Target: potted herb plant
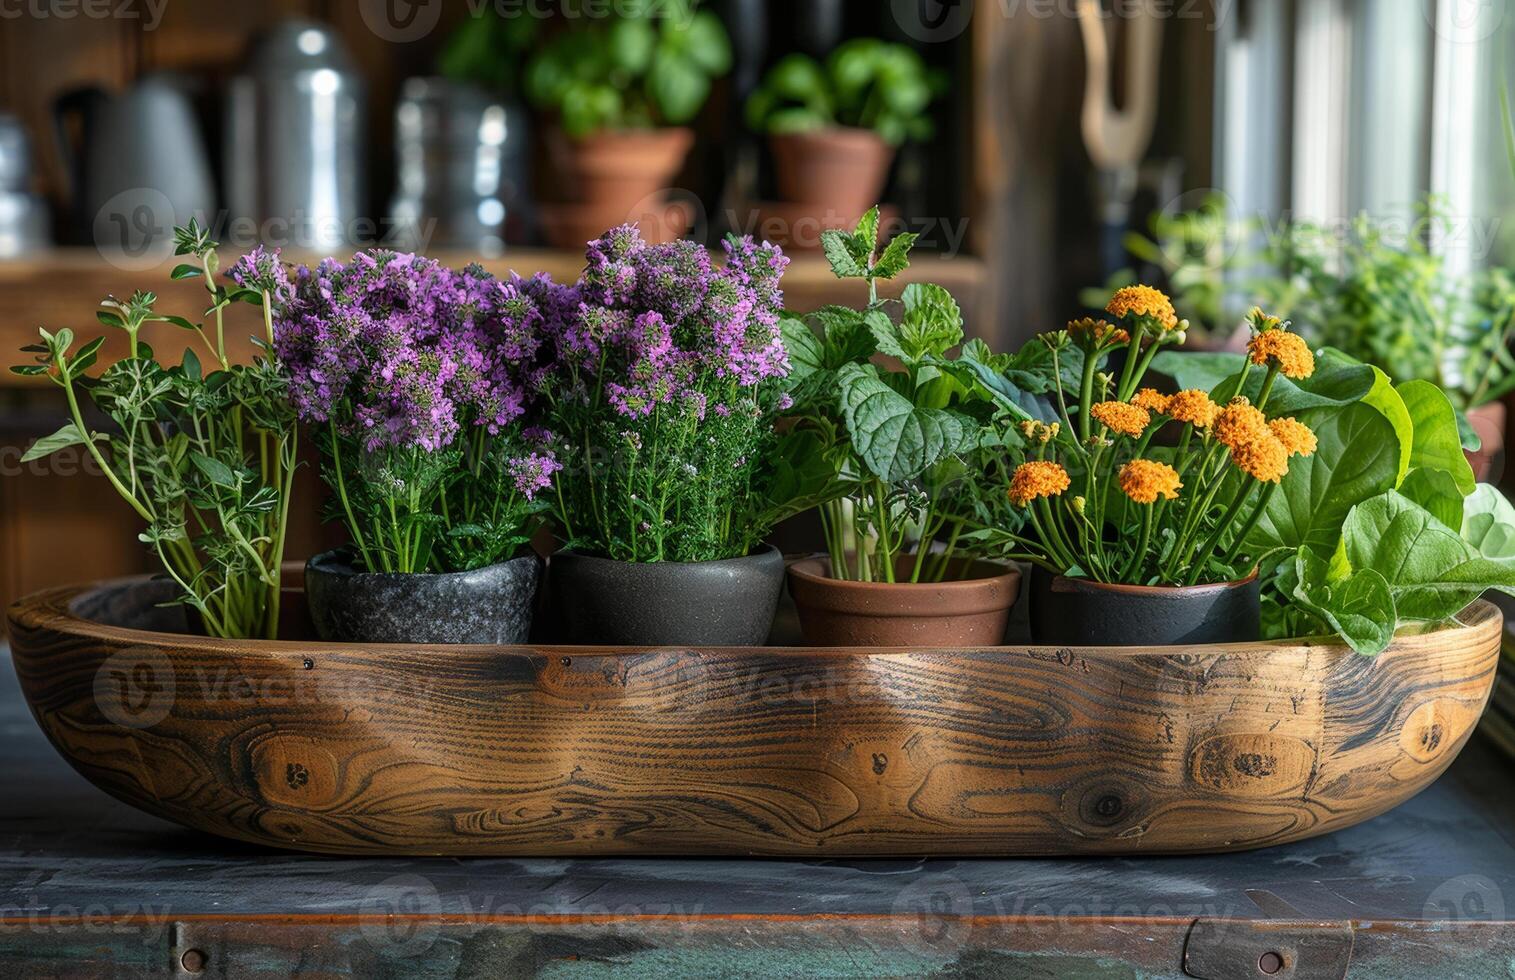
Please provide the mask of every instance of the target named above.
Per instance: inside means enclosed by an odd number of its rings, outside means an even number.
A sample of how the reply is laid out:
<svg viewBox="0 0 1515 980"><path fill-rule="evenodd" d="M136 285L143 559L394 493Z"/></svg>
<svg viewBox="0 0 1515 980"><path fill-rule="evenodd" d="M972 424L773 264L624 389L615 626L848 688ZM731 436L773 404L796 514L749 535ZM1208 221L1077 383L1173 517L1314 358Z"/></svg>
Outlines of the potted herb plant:
<svg viewBox="0 0 1515 980"><path fill-rule="evenodd" d="M876 283L904 272L915 236L903 233L879 249L879 211L874 207L851 232L826 231L826 249L836 276L865 280L870 300L863 310L827 306L806 319L786 318L783 328L795 367L790 377L796 429L815 435L815 456L831 469L831 481L845 492L819 507L829 553L790 565L789 584L807 641L819 645L991 645L1001 642L1021 578L1015 568L979 560L971 531L1004 515L1002 491L1011 447L1019 442L1009 417L980 392L980 377L995 377L1007 366L976 342L964 345L961 312L948 291L932 284L910 284L897 302L880 299ZM876 354L895 360L896 370L873 363Z"/></svg>
<svg viewBox="0 0 1515 980"><path fill-rule="evenodd" d="M1478 482L1461 446L1458 418L1452 400L1432 383L1415 377L1396 384L1383 370L1328 348L1321 352L1315 376L1296 384L1281 378L1272 398L1317 434L1315 453L1296 460L1248 533L1244 549L1257 556L1262 592L1262 633L1271 639L1336 633L1361 654L1375 654L1387 648L1398 629L1450 620L1487 589L1515 590L1515 511L1497 489ZM1222 389L1234 384L1243 359L1233 355L1168 352L1159 355L1154 367L1188 385Z"/></svg>
<svg viewBox="0 0 1515 980"><path fill-rule="evenodd" d="M194 221L174 232L175 254L189 258L171 271L174 280L201 278L207 289L206 323L157 312L155 294L138 290L129 300L106 299L95 314L102 323L126 334L126 356L91 376L105 337L96 337L75 350L72 330L41 331L42 343L24 348L37 362L11 368L22 376L44 376L63 389L70 418L59 431L34 443L22 460L41 459L65 447L83 445L112 487L147 525L139 536L178 588L178 600L192 611L193 625L214 637L275 639L279 634L281 569L297 453L297 428L284 377L272 357L260 354L250 365L231 364L225 340L225 310L237 301L262 306L267 337L255 341L267 353L273 337L271 310L288 292L288 282L276 256L257 248L228 269L231 285L221 283L217 244ZM209 372L193 349L186 349L178 366L165 366L139 336L144 324L164 321L193 333L211 359ZM84 413L85 398L113 425L108 432L92 430Z"/></svg>
<svg viewBox="0 0 1515 980"><path fill-rule="evenodd" d="M762 540L775 521L805 504L804 455L782 452L774 418L786 405L782 382L791 367L779 332L780 282L787 260L778 248L748 239L728 239L725 266L715 269L705 247L686 241L654 245L642 241L635 226L623 225L589 244L587 269L576 286L549 291L549 332L555 341L557 369L548 382L551 424L565 469L555 477L554 517L566 547L550 559L550 598L567 642L642 645L761 645L768 635L783 579L783 557ZM791 454L796 466L780 465Z"/></svg>
<svg viewBox="0 0 1515 980"><path fill-rule="evenodd" d="M807 217L827 216L849 228L882 194L897 148L908 140L929 140L934 126L927 110L942 85L917 52L906 46L863 37L843 43L822 64L803 54L790 54L775 64L748 100L745 113L751 130L768 134L779 196Z"/></svg>
<svg viewBox="0 0 1515 980"><path fill-rule="evenodd" d="M1248 535L1264 515L1293 457L1310 457L1318 441L1310 427L1281 411L1275 393L1279 379L1303 379L1315 374L1315 355L1287 324L1254 309L1247 319L1254 332L1243 369L1223 390L1187 389L1168 396L1142 384L1153 360L1164 347L1182 343L1187 324L1177 317L1167 296L1147 286L1118 290L1105 310L1110 320L1085 318L1038 340L1057 356L1066 350L1080 361L1078 388L1069 389L1058 370L1053 371L1058 422L1027 424L1028 459L1017 467L1007 490L1012 503L1026 510L1028 527L1003 535L1014 553L1033 563L1031 629L1038 642L1074 645L1145 644L1248 641L1258 638L1261 612L1256 554L1248 547ZM1101 365L1117 349L1126 355L1118 375L1102 372Z"/></svg>
<svg viewBox="0 0 1515 980"><path fill-rule="evenodd" d="M552 245L578 249L606 228L630 221L640 223L647 236L662 241L679 237L688 220L660 197L680 170L694 140L687 126L707 102L713 80L730 71L732 56L729 39L717 15L698 8L698 0L672 0L668 2L619 4L609 17L577 17L541 46L526 68L525 89L529 100L556 123L547 143L571 201L542 209L545 229Z"/></svg>
<svg viewBox="0 0 1515 980"><path fill-rule="evenodd" d="M331 513L345 525L352 546L316 556L306 566L306 594L317 631L325 640L424 643L521 643L528 637L542 562L528 545L546 504L539 498L558 466L542 433L531 428L528 412L542 375L543 316L528 284L495 280L475 265L457 273L423 257L378 250L361 252L345 264L332 259L299 271L275 321L276 349L300 417L312 427L322 451L322 474L333 495Z"/></svg>

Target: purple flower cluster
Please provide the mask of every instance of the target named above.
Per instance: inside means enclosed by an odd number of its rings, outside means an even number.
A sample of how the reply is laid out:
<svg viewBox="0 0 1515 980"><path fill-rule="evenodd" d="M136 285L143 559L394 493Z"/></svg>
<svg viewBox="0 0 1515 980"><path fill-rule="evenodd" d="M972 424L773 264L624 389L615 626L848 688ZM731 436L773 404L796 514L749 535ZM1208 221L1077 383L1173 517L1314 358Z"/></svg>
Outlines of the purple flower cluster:
<svg viewBox="0 0 1515 980"><path fill-rule="evenodd" d="M496 437L522 419L551 366L542 362L545 318L540 300L554 292L550 281L497 281L475 265L456 272L424 257L378 250L359 253L347 264L329 258L314 268L299 268L275 319L275 350L290 379L291 396L302 419L318 423L331 422L370 453L393 448L441 449L475 426ZM518 486L532 494L550 482L552 457L532 454L519 462ZM265 258L249 256L235 270L249 282L264 274Z"/></svg>
<svg viewBox="0 0 1515 980"><path fill-rule="evenodd" d="M280 250L276 249L271 252L259 245L239 258L225 274L239 287L269 294L274 305L281 306L291 300L294 291L286 270L280 259Z"/></svg>
<svg viewBox="0 0 1515 980"><path fill-rule="evenodd" d="M634 224L613 229L587 247L587 268L577 287L559 290L546 326L555 339L560 357L596 375L615 411L628 418L646 417L659 405L683 404L703 418L707 405L707 379L711 377L747 388L788 374L790 368L778 325L784 299L778 283L789 261L776 246L746 238L727 241L725 266L715 269L705 248L688 240L650 246L642 240Z"/></svg>

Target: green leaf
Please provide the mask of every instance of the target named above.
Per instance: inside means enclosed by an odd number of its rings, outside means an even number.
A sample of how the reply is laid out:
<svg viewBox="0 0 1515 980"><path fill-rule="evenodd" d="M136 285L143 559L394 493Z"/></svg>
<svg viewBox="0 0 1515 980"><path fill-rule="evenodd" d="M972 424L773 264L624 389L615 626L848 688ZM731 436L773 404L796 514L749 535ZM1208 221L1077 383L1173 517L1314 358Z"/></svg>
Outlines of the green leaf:
<svg viewBox="0 0 1515 980"><path fill-rule="evenodd" d="M213 485L234 490L238 485L238 480L233 470L223 462L196 452L190 452L190 459Z"/></svg>
<svg viewBox="0 0 1515 980"><path fill-rule="evenodd" d="M18 376L29 377L39 376L45 374L49 368L45 365L37 364L31 365L18 365L10 367L10 371Z"/></svg>
<svg viewBox="0 0 1515 980"><path fill-rule="evenodd" d="M1311 378L1297 383L1281 375L1276 378L1266 407L1270 416L1295 414L1314 408L1345 405L1361 400L1373 389L1374 369L1367 364L1322 359ZM1245 355L1213 352L1185 352L1168 350L1160 352L1154 359L1152 369L1174 379L1180 388L1204 390L1229 399L1234 389L1236 378L1245 361ZM1248 374L1248 380L1241 392L1254 400L1258 398L1266 371L1254 367Z"/></svg>
<svg viewBox="0 0 1515 980"><path fill-rule="evenodd" d="M1278 549L1294 552L1305 545L1324 559L1336 550L1343 523L1354 506L1395 486L1400 448L1393 428L1381 414L1367 405L1357 404L1343 408L1318 409L1302 413L1299 420L1312 428L1318 437L1318 447L1314 456L1293 458L1279 491L1273 494L1257 526L1246 541L1256 556Z"/></svg>
<svg viewBox="0 0 1515 980"><path fill-rule="evenodd" d="M916 283L906 287L902 296L904 313L900 323L896 325L880 310L869 311L867 321L879 350L910 365L918 365L928 357L940 357L963 341L963 330L961 312L951 294L940 286Z"/></svg>
<svg viewBox="0 0 1515 980"><path fill-rule="evenodd" d="M155 315L149 319L162 322L166 322L186 330L198 330L199 328L197 324L181 316L173 315Z"/></svg>
<svg viewBox="0 0 1515 980"><path fill-rule="evenodd" d="M1169 349L1159 352L1152 362L1151 369L1173 379L1180 389L1196 389L1208 392L1215 390L1221 383L1239 372L1245 359L1244 355L1218 352L1186 352Z"/></svg>
<svg viewBox="0 0 1515 980"><path fill-rule="evenodd" d="M1409 473L1413 455L1415 432L1415 423L1403 398L1394 388L1388 375L1375 366L1373 370L1375 379L1373 387L1361 400L1380 411L1393 426L1400 441L1399 481L1403 481Z"/></svg>
<svg viewBox="0 0 1515 980"><path fill-rule="evenodd" d="M896 483L916 476L946 456L958 450L973 427L970 421L955 413L938 409L920 408L879 379L872 365L848 364L837 373L841 391L841 411L856 452L870 471L887 483Z"/></svg>
<svg viewBox="0 0 1515 980"><path fill-rule="evenodd" d="M702 10L695 14L687 29L685 51L687 56L711 76L720 77L731 69L732 53L730 40L720 18L712 12Z"/></svg>
<svg viewBox="0 0 1515 980"><path fill-rule="evenodd" d="M202 271L199 267L188 264L178 264L170 273L171 280L181 280L194 278L202 276Z"/></svg>
<svg viewBox="0 0 1515 980"><path fill-rule="evenodd" d="M780 321L780 333L791 364L791 370L787 380L792 386L825 367L825 345L806 322L795 316L785 314Z"/></svg>
<svg viewBox="0 0 1515 980"><path fill-rule="evenodd" d="M630 74L639 75L646 71L652 61L657 42L657 32L644 20L618 19L611 22L607 32L607 50L612 64L617 68Z"/></svg>
<svg viewBox="0 0 1515 980"><path fill-rule="evenodd" d="M1515 509L1501 491L1489 484L1481 484L1462 502L1463 508L1460 525L1462 538L1484 557L1496 561L1515 562Z"/></svg>
<svg viewBox="0 0 1515 980"><path fill-rule="evenodd" d="M182 360L182 369L185 377L192 381L199 382L203 377L203 373L201 363L192 349L186 348Z"/></svg>
<svg viewBox="0 0 1515 980"><path fill-rule="evenodd" d="M98 321L107 326L123 329L125 328L124 321L115 313L109 310L103 309L97 309L95 314Z"/></svg>
<svg viewBox="0 0 1515 980"><path fill-rule="evenodd" d="M681 125L693 119L704 105L711 88L710 78L695 64L682 58L662 56L654 61L648 74L648 90L663 120L673 125Z"/></svg>
<svg viewBox="0 0 1515 980"><path fill-rule="evenodd" d="M1425 380L1411 380L1401 384L1395 389L1402 399L1413 422L1413 444L1410 466L1441 470L1450 473L1463 495L1472 493L1476 485L1472 470L1462 449L1455 410L1447 396L1435 385Z"/></svg>
<svg viewBox="0 0 1515 980"><path fill-rule="evenodd" d="M839 278L862 278L868 274L867 268L854 256L852 248L852 234L837 230L826 230L821 233L822 250L835 276Z"/></svg>
<svg viewBox="0 0 1515 980"><path fill-rule="evenodd" d="M69 422L53 434L36 440L21 457L20 462L25 463L44 458L66 447L85 444L88 440L73 422ZM96 435L96 439L104 437Z"/></svg>
<svg viewBox="0 0 1515 980"><path fill-rule="evenodd" d="M852 253L860 261L866 261L876 248L881 209L875 204L859 220L852 235L853 242Z"/></svg>
<svg viewBox="0 0 1515 980"><path fill-rule="evenodd" d="M1368 568L1383 574L1391 591L1400 620L1438 621L1452 616L1491 587L1515 592L1515 564L1493 561L1482 556L1457 533L1438 521L1431 513L1392 489L1354 507L1342 529L1347 556L1355 573Z"/></svg>
<svg viewBox="0 0 1515 980"><path fill-rule="evenodd" d="M1371 656L1382 652L1392 641L1397 624L1397 613L1388 583L1377 570L1363 569L1343 579L1330 580L1327 563L1307 548L1300 548L1295 567L1297 578L1291 593L1294 600L1327 623L1358 653Z"/></svg>
<svg viewBox="0 0 1515 980"><path fill-rule="evenodd" d="M874 277L881 279L893 279L909 266L909 254L918 238L917 233L903 232L890 241L874 266Z"/></svg>
<svg viewBox="0 0 1515 980"><path fill-rule="evenodd" d="M1464 513L1465 499L1451 474L1440 470L1420 468L1411 471L1398 488L1399 492L1427 510L1441 522L1455 531L1464 527Z"/></svg>

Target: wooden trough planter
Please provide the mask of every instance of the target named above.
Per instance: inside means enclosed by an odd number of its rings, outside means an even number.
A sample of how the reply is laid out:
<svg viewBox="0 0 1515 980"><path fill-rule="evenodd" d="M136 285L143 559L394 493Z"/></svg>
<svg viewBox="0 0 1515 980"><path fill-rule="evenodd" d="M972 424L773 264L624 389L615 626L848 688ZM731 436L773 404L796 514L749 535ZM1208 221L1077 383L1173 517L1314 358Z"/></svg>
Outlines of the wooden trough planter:
<svg viewBox="0 0 1515 980"><path fill-rule="evenodd" d="M1273 845L1347 827L1398 805L1440 776L1469 737L1490 694L1501 637L1501 614L1485 601L1470 606L1453 626L1401 638L1376 660L1312 641L1186 648L902 650L801 649L624 650L576 647L408 647L216 640L170 633L182 611L155 607L168 593L142 579L36 594L9 610L15 666L36 718L61 754L92 783L144 811L202 831L278 847L339 854L552 855L1030 855L1213 852Z"/></svg>

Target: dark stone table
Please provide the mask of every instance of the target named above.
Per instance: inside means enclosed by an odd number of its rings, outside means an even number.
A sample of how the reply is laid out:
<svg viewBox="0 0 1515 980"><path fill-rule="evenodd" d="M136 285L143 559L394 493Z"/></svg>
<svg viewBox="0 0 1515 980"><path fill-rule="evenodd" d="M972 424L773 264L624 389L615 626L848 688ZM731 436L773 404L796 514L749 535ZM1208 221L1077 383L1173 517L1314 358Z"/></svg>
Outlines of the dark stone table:
<svg viewBox="0 0 1515 980"><path fill-rule="evenodd" d="M263 850L177 828L112 800L73 772L48 745L22 702L8 661L0 664L0 768L7 776L0 811L0 963L9 976L494 977L571 975L829 977L1341 977L1515 977L1515 765L1477 738L1436 785L1407 804L1363 825L1313 840L1245 854L1150 859L790 861L758 860L363 859L322 857Z"/></svg>

